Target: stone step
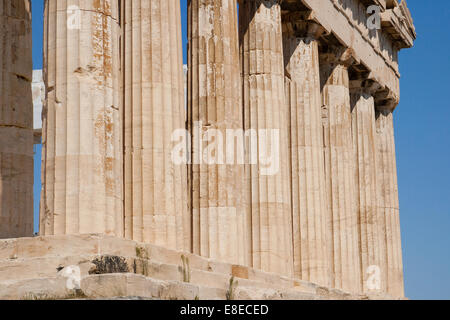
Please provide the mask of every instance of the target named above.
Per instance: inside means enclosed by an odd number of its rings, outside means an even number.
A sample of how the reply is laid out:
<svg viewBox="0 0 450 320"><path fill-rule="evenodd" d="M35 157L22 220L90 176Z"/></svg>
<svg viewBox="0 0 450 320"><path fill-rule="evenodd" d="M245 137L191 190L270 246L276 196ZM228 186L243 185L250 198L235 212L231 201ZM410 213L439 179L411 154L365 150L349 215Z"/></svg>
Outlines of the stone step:
<svg viewBox="0 0 450 320"><path fill-rule="evenodd" d="M19 281L30 280L30 286L41 278L53 279L59 277L75 266L83 280L95 275L124 274L130 274L141 275L157 281L172 281L229 291L231 285L237 285L241 296L247 295L247 290L253 294L261 297L262 292L270 296L270 292L284 292L287 297L302 296L333 297L337 299L345 299L351 295L340 291L325 288L311 283L257 270L247 267L221 262L187 253L167 249L151 245L123 239L98 235L82 235L78 236L63 236L41 237L6 240L0 240L0 282L12 279ZM58 288L55 294L62 294Z"/></svg>
<svg viewBox="0 0 450 320"><path fill-rule="evenodd" d="M53 257L45 256L41 258L18 259L8 260L0 260L0 281L5 281L11 279L20 280L33 279L41 277L44 278L57 276L60 271L66 267L71 266L78 266L82 275L89 275L89 270L95 266L92 261L96 259L96 256L60 256L62 257L55 256Z"/></svg>
<svg viewBox="0 0 450 320"><path fill-rule="evenodd" d="M339 300L349 298L345 296L324 295L320 296L313 294L289 290L262 289L253 287L237 286L232 291L218 288L176 281L163 281L135 274L105 274L101 275L92 275L81 279L80 290L67 290L67 279L60 276L54 277L23 280L4 281L0 282L0 298L7 300L53 300L76 299L127 299L138 300L143 299L180 300L298 300L315 300L334 299Z"/></svg>
<svg viewBox="0 0 450 320"><path fill-rule="evenodd" d="M184 300L206 299L211 300L215 299L221 300L226 298L226 291L222 289L212 288L200 286L174 281L161 281L140 275L132 274L107 274L103 275L93 275L83 278L79 290L69 290L67 287L67 279L61 276L53 277L22 280L6 281L0 282L0 297L5 300L54 300L77 299L95 299L125 297L138 297L148 299L156 299L171 300L175 299Z"/></svg>
<svg viewBox="0 0 450 320"><path fill-rule="evenodd" d="M0 240L0 260L37 258L47 256L68 256L91 255L98 255L102 254L132 256L136 254L136 248L139 244L133 241L112 237L103 236L102 235L92 235L49 236L28 238L21 238L6 240Z"/></svg>
<svg viewBox="0 0 450 320"><path fill-rule="evenodd" d="M67 279L60 277L51 277L47 278L40 278L16 280L0 281L0 299L5 300L47 300L64 299L75 298L79 296L75 291L67 289Z"/></svg>
<svg viewBox="0 0 450 320"><path fill-rule="evenodd" d="M241 286L258 288L263 289L283 289L294 288L294 286L286 286L283 282L277 283L260 278L246 279L242 277L246 276L238 273L236 277L228 273L221 273L213 271L213 267L208 271L195 269L191 268L188 261L184 260L184 262L177 265L164 263L151 259L147 259L131 257L107 256L92 255L88 256L47 256L40 258L6 260L0 261L0 281L5 281L12 278L18 280L54 277L60 274L65 274L68 268L75 271L74 267L78 267L80 277L84 278L90 275L95 274L130 273L138 274L146 276L159 280L171 280L219 288L225 290L230 287L230 281ZM314 294L318 291L318 287L311 284L302 286L298 284L297 291Z"/></svg>
<svg viewBox="0 0 450 320"><path fill-rule="evenodd" d="M0 279L10 279L12 274L20 278L34 278L38 275L46 276L53 276L57 269L71 265L79 265L83 274L87 275L93 266L92 261L103 256L119 257L115 261L108 261L114 267L107 273L129 271L131 269L120 270L120 261L124 256L129 265L141 259L168 265L174 265L183 270L194 270L193 277L197 274L196 270L216 273L228 278L227 283L231 277L239 278L242 283L248 280L262 282L271 287L280 288L288 288L299 287L304 291L313 292L317 291L317 286L309 282L295 280L276 274L268 273L246 267L216 261L187 253L179 252L155 246L117 238L97 235L79 235L75 236L58 236L27 238L0 241ZM173 271L173 275L177 272Z"/></svg>

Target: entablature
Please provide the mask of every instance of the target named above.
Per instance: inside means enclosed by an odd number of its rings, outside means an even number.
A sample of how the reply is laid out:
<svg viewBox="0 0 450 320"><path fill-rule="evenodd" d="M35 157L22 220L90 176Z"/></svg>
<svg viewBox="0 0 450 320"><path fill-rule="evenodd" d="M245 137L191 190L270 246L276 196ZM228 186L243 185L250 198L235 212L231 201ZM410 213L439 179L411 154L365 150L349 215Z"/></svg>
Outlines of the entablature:
<svg viewBox="0 0 450 320"><path fill-rule="evenodd" d="M395 0L282 0L283 16L288 19L291 27L301 26L302 20L306 19L322 26L326 30L320 40L326 42L335 39L342 47L353 49L355 64L353 68L368 75L370 80L378 82L382 91L380 100L388 100L390 105L397 105L400 95L398 53L400 49L411 47L416 37L411 15L404 0L400 4ZM370 16L366 9L372 5L379 5L380 11L381 29L370 30L367 23Z"/></svg>
<svg viewBox="0 0 450 320"><path fill-rule="evenodd" d="M417 37L411 14L408 8L405 0L403 0L399 5L396 1L393 8L385 11L381 13L381 24L384 31L390 35L397 48L401 49L406 48L410 48L414 45L414 41Z"/></svg>

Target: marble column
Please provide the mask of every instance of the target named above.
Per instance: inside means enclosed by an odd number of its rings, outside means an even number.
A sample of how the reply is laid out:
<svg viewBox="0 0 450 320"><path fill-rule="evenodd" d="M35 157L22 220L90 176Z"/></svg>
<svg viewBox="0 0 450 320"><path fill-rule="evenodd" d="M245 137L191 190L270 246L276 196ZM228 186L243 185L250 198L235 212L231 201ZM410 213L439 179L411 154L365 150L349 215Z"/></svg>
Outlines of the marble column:
<svg viewBox="0 0 450 320"><path fill-rule="evenodd" d="M387 292L396 297L404 297L404 287L403 270L399 207L397 172L395 146L393 112L389 109L379 107L376 116L376 142L377 164L377 177L379 177L378 193L379 201L379 208L382 215L384 215L386 226L386 232L387 268Z"/></svg>
<svg viewBox="0 0 450 320"><path fill-rule="evenodd" d="M255 135L248 144L246 158L247 202L251 212L252 234L252 264L254 268L291 276L293 272L292 218L291 213L290 186L289 121L289 110L285 100L284 71L281 14L279 1L248 0L240 3L239 14L241 56L243 84L244 128L250 135Z"/></svg>
<svg viewBox="0 0 450 320"><path fill-rule="evenodd" d="M33 236L33 110L31 84L32 78L32 43L31 20L31 4L29 0L12 0L0 2L0 238L13 238L29 236Z"/></svg>
<svg viewBox="0 0 450 320"><path fill-rule="evenodd" d="M350 102L348 66L351 62L351 52L338 49L334 52L325 54L321 58L321 74L323 106L323 120L325 155L325 167L328 199L330 211L327 221L328 229L328 251L330 262L330 285L335 288L352 292L360 292L360 276L358 225L357 209L355 202L355 188L354 184L355 164L352 139L352 123Z"/></svg>
<svg viewBox="0 0 450 320"><path fill-rule="evenodd" d="M235 0L210 1L198 0L190 0L189 5L189 83L188 104L189 114L188 124L192 137L191 194L193 221L193 249L194 253L226 262L245 265L249 265L249 255L250 227L244 204L243 192L244 188L244 150L243 117L241 99L241 82L239 64L239 44L237 16L237 4Z"/></svg>
<svg viewBox="0 0 450 320"><path fill-rule="evenodd" d="M359 223L358 222L359 230L362 290L366 293L375 293L386 292L386 245L385 241L386 229L384 214L378 208L379 197L377 193L378 189L377 184L378 177L377 166L375 108L374 98L370 86L361 83L353 89L351 94L352 116L353 145L357 169L355 173L356 201Z"/></svg>
<svg viewBox="0 0 450 320"><path fill-rule="evenodd" d="M40 221L40 235L79 234L96 233L123 236L122 189L122 149L121 132L120 63L119 46L120 34L118 1L106 0L77 0L69 1L47 0L45 4L44 35L44 80L46 88L46 98L43 114L42 191Z"/></svg>
<svg viewBox="0 0 450 320"><path fill-rule="evenodd" d="M301 30L295 28L288 22L284 22L284 31L283 38L286 76L285 80L287 101L290 111L290 149L292 165L291 170L293 233L294 263L294 274L296 278L323 285L328 285L328 256L326 248L326 228L328 204L326 192L323 145L323 134L321 118L321 100L318 38L323 30L315 23L306 23Z"/></svg>
<svg viewBox="0 0 450 320"><path fill-rule="evenodd" d="M177 130L185 134L185 113L180 4L178 0L125 0L123 21L125 28L124 39L125 55L124 74L125 102L124 106L125 186L125 234L127 238L177 250L190 250L190 219L187 203L187 174L186 161L177 161L171 157L178 139Z"/></svg>

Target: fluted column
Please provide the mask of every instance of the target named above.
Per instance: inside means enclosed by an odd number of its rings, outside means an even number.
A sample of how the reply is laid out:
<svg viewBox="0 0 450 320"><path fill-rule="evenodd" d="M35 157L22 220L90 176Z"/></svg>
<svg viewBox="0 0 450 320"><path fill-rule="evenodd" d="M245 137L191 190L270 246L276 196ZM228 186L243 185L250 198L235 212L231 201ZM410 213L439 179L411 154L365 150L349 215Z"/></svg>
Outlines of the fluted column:
<svg viewBox="0 0 450 320"><path fill-rule="evenodd" d="M369 87L363 84L352 90L351 99L352 111L353 145L357 168L355 178L357 209L359 217L359 232L362 281L362 290L367 293L382 292L386 292L386 245L385 241L386 227L384 216L378 209L378 203L379 199L378 195L377 182L378 177L377 166L375 108L375 103Z"/></svg>
<svg viewBox="0 0 450 320"><path fill-rule="evenodd" d="M244 88L243 95L245 129L257 136L247 147L246 170L248 206L251 210L252 234L252 255L253 267L266 271L292 275L293 269L292 226L290 195L290 184L289 126L288 107L285 100L284 72L281 15L279 1L250 0L241 2L239 10L240 40ZM268 159L270 152L272 157Z"/></svg>
<svg viewBox="0 0 450 320"><path fill-rule="evenodd" d="M322 31L320 27L313 23L307 23L304 30L294 32L290 22L285 22L283 39L286 71L286 97L290 112L290 123L291 133L290 146L292 166L291 173L294 259L294 275L300 279L328 286L328 256L326 248L326 227L328 206L326 193L323 146L323 135L321 117L320 73L319 60L318 37Z"/></svg>
<svg viewBox="0 0 450 320"><path fill-rule="evenodd" d="M378 192L380 213L384 215L386 226L386 232L387 268L387 291L392 295L398 297L404 297L404 287L403 270L400 223L397 174L393 112L384 108L380 108L376 114L376 130L377 176L379 179Z"/></svg>
<svg viewBox="0 0 450 320"><path fill-rule="evenodd" d="M193 245L194 253L232 263L241 264L249 264L249 226L243 200L244 166L243 159L244 141L242 115L240 71L239 66L239 44L237 24L237 4L235 0L210 1L198 0L190 0L189 5L189 118L188 123L192 138L192 158L191 173L193 228Z"/></svg>
<svg viewBox="0 0 450 320"><path fill-rule="evenodd" d="M350 51L342 52L336 49L336 53L323 54L321 62L321 74L323 105L323 113L326 181L328 190L330 212L328 220L328 247L331 264L330 273L330 281L332 287L352 292L360 292L360 274L358 236L358 222L355 201L355 188L354 184L355 162L353 153L351 113L350 102L348 66L351 60Z"/></svg>
<svg viewBox="0 0 450 320"><path fill-rule="evenodd" d="M33 235L33 110L31 86L32 72L32 44L31 21L31 5L29 0L12 0L0 2L0 238L13 238L29 236Z"/></svg>
<svg viewBox="0 0 450 320"><path fill-rule="evenodd" d="M118 7L118 2L110 0L79 0L70 2L57 0L46 0L45 5L44 48L44 78L46 89L46 100L43 113L43 133L42 174L43 186L41 202L40 233L44 235L98 233L121 236L123 232L122 193L122 171L120 75L119 40L120 35Z"/></svg>
<svg viewBox="0 0 450 320"><path fill-rule="evenodd" d="M125 94L124 117L125 135L124 140L125 150L125 234L127 238L179 250L190 250L190 220L187 203L187 174L186 163L172 158L172 152L177 141L172 141L176 130L185 130L184 90L182 55L181 24L180 5L179 0L126 0L123 19L125 27L125 61L124 74Z"/></svg>

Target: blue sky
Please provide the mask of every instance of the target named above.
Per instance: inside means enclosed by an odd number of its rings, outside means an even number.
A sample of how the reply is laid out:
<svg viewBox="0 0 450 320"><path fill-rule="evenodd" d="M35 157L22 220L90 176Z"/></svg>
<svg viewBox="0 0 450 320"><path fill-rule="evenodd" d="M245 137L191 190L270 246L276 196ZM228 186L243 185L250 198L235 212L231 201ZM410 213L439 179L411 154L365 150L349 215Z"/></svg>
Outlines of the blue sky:
<svg viewBox="0 0 450 320"><path fill-rule="evenodd" d="M448 79L450 72L450 3L446 0L407 0L414 19L418 35L415 48L400 52L401 85L402 97L395 115L397 155L405 277L407 296L412 299L450 299L450 137L450 107L449 103L450 83ZM42 68L42 24L43 0L32 0L33 8L33 51L34 67L38 69ZM35 177L35 220L37 226L38 218L40 179L40 147L36 145ZM186 0L181 0L183 16L183 26L184 42L186 42Z"/></svg>

